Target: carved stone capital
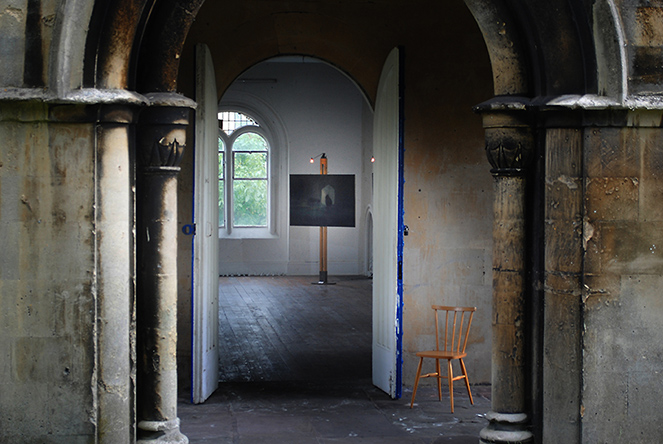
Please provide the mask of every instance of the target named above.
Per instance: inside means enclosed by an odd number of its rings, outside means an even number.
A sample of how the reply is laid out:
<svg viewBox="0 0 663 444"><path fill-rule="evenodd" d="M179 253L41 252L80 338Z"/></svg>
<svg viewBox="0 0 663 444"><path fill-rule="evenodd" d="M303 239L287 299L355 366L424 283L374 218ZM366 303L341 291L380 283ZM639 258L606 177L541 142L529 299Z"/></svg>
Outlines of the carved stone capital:
<svg viewBox="0 0 663 444"><path fill-rule="evenodd" d="M493 168L492 173L496 175L523 175L530 166L534 149L534 134L532 122L535 120L532 113L534 109L529 98L514 96L498 96L474 107L474 111L482 115L485 130L486 152L489 161Z"/></svg>
<svg viewBox="0 0 663 444"><path fill-rule="evenodd" d="M180 143L176 138L171 141L167 140L165 136L160 139L153 141L151 151L144 147L141 165L144 171L151 172L177 172L180 170L179 165L186 145Z"/></svg>
<svg viewBox="0 0 663 444"><path fill-rule="evenodd" d="M486 144L485 146L487 158L493 168L492 173L498 175L522 175L530 165L533 155L534 141L532 131L528 128L487 128L485 135Z"/></svg>
<svg viewBox="0 0 663 444"><path fill-rule="evenodd" d="M137 161L140 171L146 173L169 174L175 174L180 170L179 166L186 144L186 134L191 112L195 105L187 99L175 94L149 94L145 96L150 100L150 105L142 110L139 119L137 143Z"/></svg>

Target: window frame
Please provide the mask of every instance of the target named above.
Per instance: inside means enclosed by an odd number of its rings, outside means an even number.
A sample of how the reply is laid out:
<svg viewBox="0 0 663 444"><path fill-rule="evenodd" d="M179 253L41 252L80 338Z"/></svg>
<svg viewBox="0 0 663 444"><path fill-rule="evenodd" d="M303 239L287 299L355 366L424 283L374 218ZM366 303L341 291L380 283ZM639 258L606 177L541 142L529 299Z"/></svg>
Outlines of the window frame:
<svg viewBox="0 0 663 444"><path fill-rule="evenodd" d="M218 133L224 144L223 168L224 192L224 202L223 219L219 223L219 238L267 238L274 237L274 199L276 198L273 185L273 161L275 154L273 139L268 131L263 126L247 125L236 129L229 135L219 127ZM247 133L255 133L263 137L267 144L266 157L266 179L257 179L266 181L267 193L267 220L265 226L234 226L234 199L233 195L234 169L235 159L233 145L238 137ZM242 113L254 120L259 125L260 121L251 114L240 110L227 110L233 112Z"/></svg>

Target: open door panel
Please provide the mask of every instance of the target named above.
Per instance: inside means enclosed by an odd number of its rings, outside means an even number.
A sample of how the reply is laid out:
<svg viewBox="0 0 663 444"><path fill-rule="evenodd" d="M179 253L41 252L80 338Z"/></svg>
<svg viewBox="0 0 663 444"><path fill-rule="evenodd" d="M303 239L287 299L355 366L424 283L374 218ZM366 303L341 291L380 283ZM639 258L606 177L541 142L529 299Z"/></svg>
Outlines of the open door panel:
<svg viewBox="0 0 663 444"><path fill-rule="evenodd" d="M196 46L196 99L198 106L196 111L194 159L195 165L194 194L194 217L195 229L193 245L193 287L192 369L192 402L202 404L218 387L219 362L218 355L218 184L218 109L215 76L210 52L206 45L200 44Z"/></svg>
<svg viewBox="0 0 663 444"><path fill-rule="evenodd" d="M384 65L379 84L374 116L374 179L373 204L374 208L373 255L373 383L394 398L399 398L401 394L402 347L401 343L402 293L403 199L402 191L403 181L402 94L400 82L402 65L400 49L396 48L391 51Z"/></svg>

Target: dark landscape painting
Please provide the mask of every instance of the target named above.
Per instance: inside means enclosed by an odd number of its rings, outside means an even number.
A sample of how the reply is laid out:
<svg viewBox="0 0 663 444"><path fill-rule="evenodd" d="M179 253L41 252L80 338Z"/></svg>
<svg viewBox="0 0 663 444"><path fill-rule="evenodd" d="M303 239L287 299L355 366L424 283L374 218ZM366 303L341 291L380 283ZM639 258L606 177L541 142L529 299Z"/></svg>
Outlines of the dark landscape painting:
<svg viewBox="0 0 663 444"><path fill-rule="evenodd" d="M322 226L355 227L355 175L290 175L290 226Z"/></svg>

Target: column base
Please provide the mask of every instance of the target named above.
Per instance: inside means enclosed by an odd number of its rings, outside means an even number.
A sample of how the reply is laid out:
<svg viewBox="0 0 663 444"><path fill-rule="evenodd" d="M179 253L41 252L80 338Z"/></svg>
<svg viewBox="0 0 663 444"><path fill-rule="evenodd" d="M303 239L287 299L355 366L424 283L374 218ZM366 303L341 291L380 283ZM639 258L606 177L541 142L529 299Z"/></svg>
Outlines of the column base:
<svg viewBox="0 0 663 444"><path fill-rule="evenodd" d="M527 415L523 413L511 414L505 414L493 412L488 412L485 417L490 421L490 424L480 432L480 444L525 444L533 442L533 434L528 429L528 420Z"/></svg>
<svg viewBox="0 0 663 444"><path fill-rule="evenodd" d="M189 440L185 435L181 433L179 428L180 422L179 418L175 418L174 420L168 421L140 421L137 426L138 432L138 438L135 444L188 444Z"/></svg>

